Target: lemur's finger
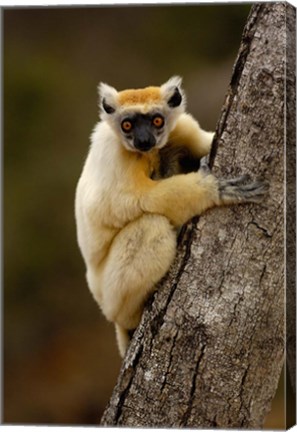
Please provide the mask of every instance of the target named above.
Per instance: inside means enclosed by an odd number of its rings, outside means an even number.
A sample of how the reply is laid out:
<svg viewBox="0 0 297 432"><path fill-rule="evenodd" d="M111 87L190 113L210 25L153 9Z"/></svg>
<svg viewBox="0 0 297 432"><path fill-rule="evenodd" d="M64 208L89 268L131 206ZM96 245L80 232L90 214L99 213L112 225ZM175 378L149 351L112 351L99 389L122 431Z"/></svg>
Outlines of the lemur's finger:
<svg viewBox="0 0 297 432"><path fill-rule="evenodd" d="M244 191L251 191L259 189L259 190L262 189L267 190L269 189L269 185L267 182L257 181L255 182L240 186L241 190Z"/></svg>

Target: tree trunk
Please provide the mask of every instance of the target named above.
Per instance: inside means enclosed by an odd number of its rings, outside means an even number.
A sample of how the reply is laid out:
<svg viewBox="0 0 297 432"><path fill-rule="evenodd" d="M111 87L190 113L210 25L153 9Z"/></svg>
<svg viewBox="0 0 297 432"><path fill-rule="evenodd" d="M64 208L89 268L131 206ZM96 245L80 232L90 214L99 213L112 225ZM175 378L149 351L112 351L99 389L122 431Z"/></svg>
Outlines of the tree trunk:
<svg viewBox="0 0 297 432"><path fill-rule="evenodd" d="M211 157L212 163L217 149L214 171L217 176L228 178L248 173L255 177L263 176L270 181L270 196L260 205L246 205L213 209L198 220L194 219L183 229L175 262L146 306L140 325L136 331L125 359L113 394L101 421L102 425L121 425L129 427L193 427L197 428L228 427L261 428L275 393L283 364L285 339L284 322L285 269L284 226L284 129L285 113L284 109L286 42L286 3L266 3L253 6L244 31L241 45L228 92L217 129L217 136Z"/></svg>

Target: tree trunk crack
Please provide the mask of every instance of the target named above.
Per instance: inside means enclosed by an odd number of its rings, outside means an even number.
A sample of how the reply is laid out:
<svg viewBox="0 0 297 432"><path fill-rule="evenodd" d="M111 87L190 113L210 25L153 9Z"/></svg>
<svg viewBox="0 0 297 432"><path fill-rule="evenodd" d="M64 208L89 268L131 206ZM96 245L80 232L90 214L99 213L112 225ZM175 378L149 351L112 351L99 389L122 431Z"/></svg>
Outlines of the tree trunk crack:
<svg viewBox="0 0 297 432"><path fill-rule="evenodd" d="M269 233L267 229L261 226L254 220L253 220L250 222L249 223L250 226L251 224L255 226L260 230L263 232L266 237L271 238L272 236L273 235Z"/></svg>
<svg viewBox="0 0 297 432"><path fill-rule="evenodd" d="M173 357L173 351L175 347L175 343L178 335L178 330L174 335L171 348L169 354L169 360L167 368L164 376L164 380L163 381L160 389L160 393L162 393L167 383L167 378L169 374L172 363Z"/></svg>
<svg viewBox="0 0 297 432"><path fill-rule="evenodd" d="M190 393L189 399L187 405L187 409L184 414L182 418L181 425L185 427L187 426L191 413L196 393L196 385L197 377L198 375L201 362L205 354L206 347L206 343L204 343L201 348L200 354L197 360L193 376L192 377Z"/></svg>
<svg viewBox="0 0 297 432"><path fill-rule="evenodd" d="M241 427L243 427L245 423L246 419L246 411L244 396L245 388L245 384L247 377L249 369L249 364L244 371L241 381L240 386L240 391L239 395L240 401L239 414L240 412L243 416L243 418L241 421ZM245 408L245 410L242 409Z"/></svg>
<svg viewBox="0 0 297 432"><path fill-rule="evenodd" d="M266 272L266 268L267 268L266 264L264 264L261 274L260 273L259 287L261 287L262 281L264 276Z"/></svg>

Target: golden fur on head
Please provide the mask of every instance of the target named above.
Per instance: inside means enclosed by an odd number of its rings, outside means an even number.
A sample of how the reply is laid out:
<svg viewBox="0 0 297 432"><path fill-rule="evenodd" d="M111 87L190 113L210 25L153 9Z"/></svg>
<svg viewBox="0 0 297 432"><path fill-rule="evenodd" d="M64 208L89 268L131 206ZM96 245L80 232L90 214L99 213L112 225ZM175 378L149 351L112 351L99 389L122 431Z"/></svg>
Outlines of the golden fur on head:
<svg viewBox="0 0 297 432"><path fill-rule="evenodd" d="M118 93L118 101L120 105L126 105L124 106L131 105L142 104L153 103L157 103L161 101L161 94L160 87L156 87L150 86L152 87L148 87L141 89L130 89L122 91Z"/></svg>

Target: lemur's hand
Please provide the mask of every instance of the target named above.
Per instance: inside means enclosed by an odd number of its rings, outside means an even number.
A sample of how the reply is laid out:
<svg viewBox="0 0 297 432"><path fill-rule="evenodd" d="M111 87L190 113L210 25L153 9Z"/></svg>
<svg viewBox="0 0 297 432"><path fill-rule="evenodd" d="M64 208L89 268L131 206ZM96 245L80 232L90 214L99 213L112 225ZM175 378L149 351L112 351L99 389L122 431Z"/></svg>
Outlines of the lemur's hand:
<svg viewBox="0 0 297 432"><path fill-rule="evenodd" d="M269 185L268 181L258 180L251 182L251 179L249 175L244 175L233 179L225 180L219 180L219 190L220 198L224 204L234 203L239 202L251 202L258 203L262 201L267 194L269 189Z"/></svg>

